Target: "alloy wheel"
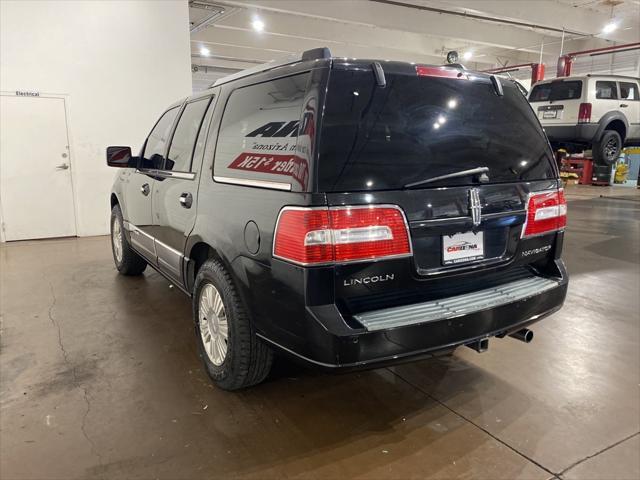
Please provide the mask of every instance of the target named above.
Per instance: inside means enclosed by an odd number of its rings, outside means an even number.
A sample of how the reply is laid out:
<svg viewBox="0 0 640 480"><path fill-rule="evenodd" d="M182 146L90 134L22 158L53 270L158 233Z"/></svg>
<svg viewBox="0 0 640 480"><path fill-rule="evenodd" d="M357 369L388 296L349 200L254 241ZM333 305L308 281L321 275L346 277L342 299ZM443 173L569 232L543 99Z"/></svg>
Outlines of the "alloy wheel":
<svg viewBox="0 0 640 480"><path fill-rule="evenodd" d="M112 238L114 253L116 260L119 265L122 261L123 255L123 235L121 226L119 221L117 217L114 217L112 231Z"/></svg>
<svg viewBox="0 0 640 480"><path fill-rule="evenodd" d="M606 144L604 149L605 153L607 159L611 160L615 160L615 158L618 152L618 143L616 139L615 138L611 138Z"/></svg>
<svg viewBox="0 0 640 480"><path fill-rule="evenodd" d="M228 323L225 309L222 297L217 289L212 284L208 283L200 290L199 303L199 329L204 348L210 361L216 366L220 366L225 360L228 348Z"/></svg>

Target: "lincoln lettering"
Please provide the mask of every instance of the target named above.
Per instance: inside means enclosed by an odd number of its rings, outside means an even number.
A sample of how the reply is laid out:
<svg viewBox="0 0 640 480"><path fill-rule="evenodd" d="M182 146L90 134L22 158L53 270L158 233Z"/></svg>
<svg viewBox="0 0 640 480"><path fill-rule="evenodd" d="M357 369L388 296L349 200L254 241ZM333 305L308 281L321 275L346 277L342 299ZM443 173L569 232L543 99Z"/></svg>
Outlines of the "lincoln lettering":
<svg viewBox="0 0 640 480"><path fill-rule="evenodd" d="M394 274L384 274L386 275L368 276L370 277L354 278L343 280L343 284L346 288L348 286L379 283L394 280Z"/></svg>

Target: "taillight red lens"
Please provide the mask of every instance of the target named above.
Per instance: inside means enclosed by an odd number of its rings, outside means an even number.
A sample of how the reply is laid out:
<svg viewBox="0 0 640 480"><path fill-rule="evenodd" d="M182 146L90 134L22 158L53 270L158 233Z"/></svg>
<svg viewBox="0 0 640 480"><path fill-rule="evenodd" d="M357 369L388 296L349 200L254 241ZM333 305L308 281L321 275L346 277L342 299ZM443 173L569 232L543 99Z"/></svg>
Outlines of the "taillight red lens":
<svg viewBox="0 0 640 480"><path fill-rule="evenodd" d="M439 77L448 78L463 79L467 79L465 74L459 70L452 68L445 67L427 66L416 66L416 72L418 76L424 76Z"/></svg>
<svg viewBox="0 0 640 480"><path fill-rule="evenodd" d="M592 105L591 103L581 103L579 107L578 120L579 123L588 123L591 121Z"/></svg>
<svg viewBox="0 0 640 480"><path fill-rule="evenodd" d="M275 256L303 264L322 263L332 261L333 256L332 245L321 242L308 242L309 232L327 232L329 228L329 215L327 209L287 208L281 212L276 228L273 251Z"/></svg>
<svg viewBox="0 0 640 480"><path fill-rule="evenodd" d="M566 226L567 210L567 205L563 190L531 194L529 198L527 210L527 218L523 233L523 237L527 237L539 235L559 230Z"/></svg>
<svg viewBox="0 0 640 480"><path fill-rule="evenodd" d="M408 230L404 215L397 206L355 206L354 207L312 208L285 207L280 214L276 227L273 252L273 256L304 265L377 259L395 256L411 255L411 248Z"/></svg>

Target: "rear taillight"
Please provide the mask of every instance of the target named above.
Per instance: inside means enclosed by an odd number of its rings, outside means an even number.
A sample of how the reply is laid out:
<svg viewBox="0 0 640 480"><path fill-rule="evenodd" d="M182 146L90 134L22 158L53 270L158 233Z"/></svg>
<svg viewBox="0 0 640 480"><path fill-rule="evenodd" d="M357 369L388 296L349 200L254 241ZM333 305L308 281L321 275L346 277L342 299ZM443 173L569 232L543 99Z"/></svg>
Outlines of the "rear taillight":
<svg viewBox="0 0 640 480"><path fill-rule="evenodd" d="M527 209L527 216L522 237L528 237L535 236L563 229L566 225L567 211L567 206L563 190L546 192L530 194Z"/></svg>
<svg viewBox="0 0 640 480"><path fill-rule="evenodd" d="M407 225L403 212L396 206L375 205L365 206L323 208L284 207L279 216L274 237L273 256L303 265L325 264L368 260L411 255L411 247Z"/></svg>
<svg viewBox="0 0 640 480"><path fill-rule="evenodd" d="M592 105L591 103L581 103L579 107L578 118L578 122L581 123L588 123L591 121Z"/></svg>

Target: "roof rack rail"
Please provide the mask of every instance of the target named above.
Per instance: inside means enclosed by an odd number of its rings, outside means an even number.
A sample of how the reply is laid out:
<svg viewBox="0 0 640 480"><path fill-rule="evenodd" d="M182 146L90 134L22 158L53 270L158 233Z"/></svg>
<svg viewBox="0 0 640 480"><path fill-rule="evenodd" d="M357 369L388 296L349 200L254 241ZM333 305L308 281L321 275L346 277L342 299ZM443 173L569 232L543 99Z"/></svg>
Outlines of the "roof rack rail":
<svg viewBox="0 0 640 480"><path fill-rule="evenodd" d="M283 58L255 66L221 78L215 81L210 87L210 88L257 73L266 71L278 67L296 63L302 61L306 61L331 58L331 54L329 49L325 47L321 47L304 51L305 52L299 53L291 54Z"/></svg>

